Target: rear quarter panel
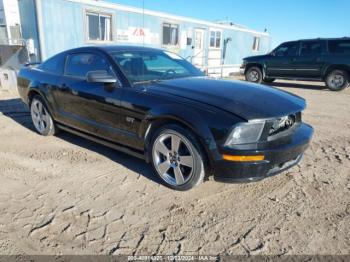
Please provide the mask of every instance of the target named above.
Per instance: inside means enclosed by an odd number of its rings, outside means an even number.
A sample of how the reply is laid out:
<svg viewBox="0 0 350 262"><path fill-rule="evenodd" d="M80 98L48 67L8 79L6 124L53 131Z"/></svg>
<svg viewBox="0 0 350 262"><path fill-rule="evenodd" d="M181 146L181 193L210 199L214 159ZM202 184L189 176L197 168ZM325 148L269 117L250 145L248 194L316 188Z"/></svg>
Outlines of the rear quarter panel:
<svg viewBox="0 0 350 262"><path fill-rule="evenodd" d="M24 67L19 72L17 78L17 87L19 95L22 101L28 105L28 96L30 83L32 82L34 77L33 76L30 68Z"/></svg>
<svg viewBox="0 0 350 262"><path fill-rule="evenodd" d="M343 68L349 72L350 72L350 55L346 54L333 54L327 53L329 54L325 54L323 58L325 61L325 63L322 72L322 74L325 78L327 74L332 67L338 67Z"/></svg>
<svg viewBox="0 0 350 262"><path fill-rule="evenodd" d="M40 95L45 102L48 108L54 119L58 118L55 101L53 95L54 91L56 87L59 83L61 79L61 76L54 75L43 71L38 68L30 68L26 67L21 69L19 73L17 78L18 84L18 91L21 98L23 102L29 106L31 94L36 94Z"/></svg>

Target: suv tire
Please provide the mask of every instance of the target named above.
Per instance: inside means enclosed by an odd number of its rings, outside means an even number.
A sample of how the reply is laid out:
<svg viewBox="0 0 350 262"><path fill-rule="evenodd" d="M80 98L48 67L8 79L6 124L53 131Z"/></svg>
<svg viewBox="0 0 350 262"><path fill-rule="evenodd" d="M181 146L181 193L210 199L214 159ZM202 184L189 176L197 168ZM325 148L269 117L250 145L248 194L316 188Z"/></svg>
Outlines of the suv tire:
<svg viewBox="0 0 350 262"><path fill-rule="evenodd" d="M205 155L195 137L190 131L176 124L169 125L165 125L155 132L152 138L150 154L151 154L152 165L155 172L166 186L179 191L186 191L200 184L204 181L205 173Z"/></svg>
<svg viewBox="0 0 350 262"><path fill-rule="evenodd" d="M327 75L326 80L326 84L328 88L332 91L340 91L344 89L348 86L349 86L349 77L348 73L342 70L335 69L337 70L333 70Z"/></svg>
<svg viewBox="0 0 350 262"><path fill-rule="evenodd" d="M261 69L258 67L252 66L254 67L251 67L246 71L245 76L246 81L256 83L261 83L263 80L263 75Z"/></svg>

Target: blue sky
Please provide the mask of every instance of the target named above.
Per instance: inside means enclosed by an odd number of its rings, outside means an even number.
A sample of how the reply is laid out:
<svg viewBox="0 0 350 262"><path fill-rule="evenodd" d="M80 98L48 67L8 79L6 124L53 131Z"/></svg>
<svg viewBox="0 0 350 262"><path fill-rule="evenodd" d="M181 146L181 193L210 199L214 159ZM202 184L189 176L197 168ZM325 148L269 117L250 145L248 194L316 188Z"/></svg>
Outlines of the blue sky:
<svg viewBox="0 0 350 262"><path fill-rule="evenodd" d="M275 46L284 41L304 38L325 37L337 37L350 36L350 0L144 0L145 8L158 11L166 12L178 15L193 17L212 21L228 19L251 28L262 31L266 28L271 33L273 46ZM142 7L142 0L103 0L105 1L123 4L138 7Z"/></svg>

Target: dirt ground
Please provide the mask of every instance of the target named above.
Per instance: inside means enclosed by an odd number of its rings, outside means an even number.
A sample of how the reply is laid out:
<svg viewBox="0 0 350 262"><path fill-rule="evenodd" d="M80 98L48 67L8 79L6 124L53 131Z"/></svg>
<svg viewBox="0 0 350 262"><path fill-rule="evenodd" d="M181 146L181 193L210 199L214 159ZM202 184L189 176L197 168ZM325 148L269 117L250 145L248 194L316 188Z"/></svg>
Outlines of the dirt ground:
<svg viewBox="0 0 350 262"><path fill-rule="evenodd" d="M303 119L315 128L314 139L301 164L282 174L257 183L247 184L226 184L209 181L191 191L183 193L173 191L161 185L148 166L143 161L64 132L56 137L42 137L35 133L28 114L15 93L0 91L0 254L134 254L139 255L168 254L191 255L242 254L267 254L271 255L292 254L350 254L350 89L337 93L328 91L321 84L280 81L273 85L306 98L309 105Z"/></svg>

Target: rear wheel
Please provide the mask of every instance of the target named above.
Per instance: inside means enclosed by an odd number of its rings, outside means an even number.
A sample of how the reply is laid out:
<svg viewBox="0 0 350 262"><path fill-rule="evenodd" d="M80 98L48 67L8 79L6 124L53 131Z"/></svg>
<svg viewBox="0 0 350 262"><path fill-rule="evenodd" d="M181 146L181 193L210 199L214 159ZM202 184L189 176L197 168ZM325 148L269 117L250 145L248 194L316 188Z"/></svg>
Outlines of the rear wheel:
<svg viewBox="0 0 350 262"><path fill-rule="evenodd" d="M39 96L35 96L31 101L30 105L30 109L32 121L37 132L42 135L44 136L48 136L55 135L57 131L57 129L55 126L52 116L51 116L43 99Z"/></svg>
<svg viewBox="0 0 350 262"><path fill-rule="evenodd" d="M154 134L152 141L152 164L155 171L168 188L169 187L176 190L183 191L188 190L198 185L203 182L205 174L204 161L204 155L201 150L201 148L193 134L180 126L175 124L173 125L168 125L163 127Z"/></svg>
<svg viewBox="0 0 350 262"><path fill-rule="evenodd" d="M348 86L349 86L349 78L348 73L342 70L332 70L327 76L326 80L326 84L329 89L333 91L340 91L344 89Z"/></svg>
<svg viewBox="0 0 350 262"><path fill-rule="evenodd" d="M256 67L250 67L246 72L245 76L246 80L247 81L255 83L261 83L263 79L262 72L260 68Z"/></svg>

